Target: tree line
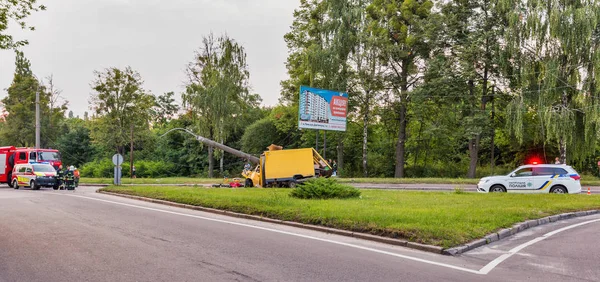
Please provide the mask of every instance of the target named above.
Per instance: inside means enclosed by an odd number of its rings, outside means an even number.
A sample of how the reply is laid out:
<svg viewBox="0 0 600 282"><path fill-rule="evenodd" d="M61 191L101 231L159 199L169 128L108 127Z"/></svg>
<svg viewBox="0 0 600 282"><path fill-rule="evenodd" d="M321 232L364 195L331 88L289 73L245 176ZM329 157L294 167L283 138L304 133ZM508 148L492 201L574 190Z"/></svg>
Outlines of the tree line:
<svg viewBox="0 0 600 282"><path fill-rule="evenodd" d="M228 36L207 35L186 69L187 82L180 106L175 101L173 92L156 96L144 88L140 74L130 67L124 69L112 68L96 71L91 86L90 113L81 118L66 114L67 106L51 77L39 80L34 76L29 62L16 44L4 44L4 49L17 48L14 79L3 102L5 112L0 134L3 144L28 146L34 142L33 99L37 90L42 94L42 146L60 148L66 162L87 168L90 175L109 174L112 168L104 160L116 152L126 154L133 145L135 163L143 162L149 176L197 175L201 176L238 175L244 160L204 146L184 133L163 134L172 128L188 128L214 141L257 155L273 143L287 148L316 147L327 159L336 158L340 175L348 177L471 177L502 172L533 159L551 163L556 157L582 171L595 172L600 124L599 86L596 80L600 70L600 0L559 1L473 0L432 1L410 0L301 0L289 32L283 37L290 51L286 64L289 79L282 81L279 105L261 108L261 96L251 91L249 70L244 47ZM323 132L297 129L299 89L301 85L348 92L350 98L347 132ZM0 38L9 38L0 25Z"/></svg>

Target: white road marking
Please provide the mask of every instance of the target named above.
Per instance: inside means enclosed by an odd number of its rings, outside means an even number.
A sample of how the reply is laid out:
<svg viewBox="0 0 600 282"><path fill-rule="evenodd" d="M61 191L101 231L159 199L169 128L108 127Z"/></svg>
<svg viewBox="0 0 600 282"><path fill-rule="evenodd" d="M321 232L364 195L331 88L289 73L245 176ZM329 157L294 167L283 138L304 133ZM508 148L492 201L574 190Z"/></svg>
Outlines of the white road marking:
<svg viewBox="0 0 600 282"><path fill-rule="evenodd" d="M499 257L492 261L482 268L479 272L482 274L486 275L501 263L512 256L516 254L523 249L534 244L544 240L552 236L564 231L581 226L586 225L591 223L600 222L600 218L595 220L592 220L576 224L571 225L545 234L540 237L536 238L532 240L522 244L512 249L507 253Z"/></svg>
<svg viewBox="0 0 600 282"><path fill-rule="evenodd" d="M277 233L339 245L372 252L396 257L428 264L480 275L486 275L490 272L502 262L516 254L523 249L559 233L570 229L596 222L600 222L600 219L592 220L572 225L547 233L542 236L522 244L512 249L489 263L481 269L479 271L452 265L428 260L376 249L333 240L320 238L291 232L241 223L230 221L194 215L171 211L141 206L113 201L90 197L70 194L51 193L48 194L76 197L124 206L147 210L188 217L223 223Z"/></svg>
<svg viewBox="0 0 600 282"><path fill-rule="evenodd" d="M396 257L419 262L443 267L470 273L475 274L481 274L479 271L442 263L414 257L399 254L367 247L342 242L333 240L320 238L291 232L241 223L218 219L211 218L195 215L188 214L165 210L147 207L124 203L101 199L91 197L68 194L48 193L50 194L59 195L82 198L97 201L135 208L183 216L228 224L256 229L293 236L339 245L372 252Z"/></svg>

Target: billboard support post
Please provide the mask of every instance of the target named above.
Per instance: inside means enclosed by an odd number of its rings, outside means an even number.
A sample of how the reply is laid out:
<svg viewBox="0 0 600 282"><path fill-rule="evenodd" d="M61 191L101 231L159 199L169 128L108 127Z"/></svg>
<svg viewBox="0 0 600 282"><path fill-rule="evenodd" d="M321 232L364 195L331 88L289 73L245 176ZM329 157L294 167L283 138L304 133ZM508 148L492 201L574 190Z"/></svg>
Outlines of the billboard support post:
<svg viewBox="0 0 600 282"><path fill-rule="evenodd" d="M324 139L323 144L324 142L323 149L323 158L326 159L326 140L327 142L326 135L326 131L324 131L324 137L323 137Z"/></svg>
<svg viewBox="0 0 600 282"><path fill-rule="evenodd" d="M318 139L319 135L319 130L314 131L316 132L315 146L315 150L319 151L318 150L318 146L319 147L318 145L319 143Z"/></svg>

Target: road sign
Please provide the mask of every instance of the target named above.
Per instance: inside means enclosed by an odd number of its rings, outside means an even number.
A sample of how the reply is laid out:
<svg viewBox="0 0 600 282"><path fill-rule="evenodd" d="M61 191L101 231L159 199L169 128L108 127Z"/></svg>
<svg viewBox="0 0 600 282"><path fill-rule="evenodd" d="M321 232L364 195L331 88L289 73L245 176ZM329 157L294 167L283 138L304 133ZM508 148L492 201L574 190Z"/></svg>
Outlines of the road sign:
<svg viewBox="0 0 600 282"><path fill-rule="evenodd" d="M115 154L114 156L113 154L112 161L115 166L119 166L123 163L124 159L122 155L118 154Z"/></svg>

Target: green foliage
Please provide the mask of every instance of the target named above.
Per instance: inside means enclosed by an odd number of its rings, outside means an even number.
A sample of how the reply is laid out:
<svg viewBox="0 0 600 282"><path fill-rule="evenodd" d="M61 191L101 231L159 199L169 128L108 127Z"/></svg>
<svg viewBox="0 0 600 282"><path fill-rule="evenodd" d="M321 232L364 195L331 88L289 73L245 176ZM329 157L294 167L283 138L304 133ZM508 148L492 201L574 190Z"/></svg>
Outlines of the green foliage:
<svg viewBox="0 0 600 282"><path fill-rule="evenodd" d="M176 176L175 171L175 164L161 161L147 161L141 160L134 162L136 170L136 177L143 178L152 178ZM100 178L114 178L114 165L110 159L105 159L84 164L80 169L81 177ZM130 176L130 167L128 163L124 163L122 166L122 177L126 178Z"/></svg>
<svg viewBox="0 0 600 282"><path fill-rule="evenodd" d="M91 85L94 92L91 98L91 105L97 116L93 121L92 133L94 141L105 147L107 151L115 150L122 153L125 146L131 142L131 133L134 132L134 142L141 142L149 131L149 126L151 109L154 105L154 96L146 92L142 87L143 82L139 73L128 67L123 70L116 68L108 68L101 72L97 71L94 72L95 79Z"/></svg>
<svg viewBox="0 0 600 282"><path fill-rule="evenodd" d="M56 148L61 152L63 163L67 165L74 165L78 167L91 161L95 154L95 149L91 142L90 131L86 126L84 120L75 118L65 120L66 126L66 130L62 131L58 139L55 144Z"/></svg>
<svg viewBox="0 0 600 282"><path fill-rule="evenodd" d="M298 185L290 194L291 197L302 199L339 199L356 198L360 197L361 193L358 189L348 185L342 184L331 178L322 178L311 179Z"/></svg>
<svg viewBox="0 0 600 282"><path fill-rule="evenodd" d="M185 105L189 106L190 112L196 121L195 126L201 134L209 139L224 144L231 136L232 132L236 131L240 125L240 116L244 116L244 112L258 107L261 96L249 93L249 74L245 50L242 45L225 35L216 38L211 34L203 38L203 45L195 55L194 61L190 63L187 70L189 81L185 92L182 96ZM209 177L213 177L213 149L209 147L209 166L208 173ZM217 155L223 160L223 152L217 151ZM224 168L220 167L222 172Z"/></svg>
<svg viewBox="0 0 600 282"><path fill-rule="evenodd" d="M2 129L2 136L5 143L17 146L35 146L35 126L36 92L39 92L40 103L41 131L41 138L40 142L42 147L53 147L55 139L58 133L57 126L64 118L64 112L66 108L66 103L61 105L54 105L55 99L52 87L49 88L43 85L34 75L31 69L31 64L21 51L16 51L16 67L14 77L11 86L7 89L8 95L2 101L4 107L6 124Z"/></svg>
<svg viewBox="0 0 600 282"><path fill-rule="evenodd" d="M247 127L243 136L241 140L242 147L242 151L252 154L260 154L265 151L268 146L272 144L281 144L280 142L282 138L274 124L270 118L265 118L258 121Z"/></svg>
<svg viewBox="0 0 600 282"><path fill-rule="evenodd" d="M159 95L156 99L154 106L152 110L152 115L153 123L158 126L164 126L167 122L171 120L179 110L179 106L175 104L174 92L169 92L162 95Z"/></svg>
<svg viewBox="0 0 600 282"><path fill-rule="evenodd" d="M21 29L36 30L33 26L28 25L24 20L33 13L42 10L46 10L45 5L38 5L38 0L0 0L0 50L20 47L29 43L25 40L19 41L15 41L12 35L7 33L10 24L17 23Z"/></svg>

